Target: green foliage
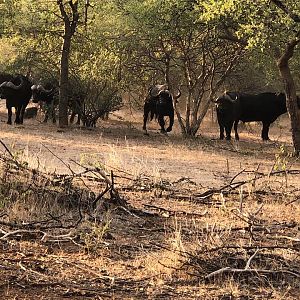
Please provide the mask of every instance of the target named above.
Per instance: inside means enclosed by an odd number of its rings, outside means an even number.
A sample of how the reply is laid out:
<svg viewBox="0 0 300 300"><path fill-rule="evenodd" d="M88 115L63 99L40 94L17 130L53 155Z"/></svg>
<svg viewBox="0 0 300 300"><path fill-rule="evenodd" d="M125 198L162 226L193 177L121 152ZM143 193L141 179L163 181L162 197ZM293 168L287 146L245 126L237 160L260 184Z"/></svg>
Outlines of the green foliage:
<svg viewBox="0 0 300 300"><path fill-rule="evenodd" d="M119 95L124 91L134 94L134 97L142 98L149 85L163 82L168 74L173 86L182 85L185 89L191 88L190 94L195 110L206 105L198 105L207 95L201 95L201 90L209 90L209 83L213 87L223 75L237 48L242 46L235 43L222 40L219 37L229 32L234 36L246 42L249 51L240 65L236 65L234 76L240 70L242 75L255 76L255 69L260 70L259 76L253 86L257 85L258 90L270 85L281 89L281 85L276 84L278 76L273 58L275 47L283 48L290 37L299 29L299 25L294 22L268 0L257 1L243 0L126 0L112 0L94 1L88 9L87 22L85 24L85 1L79 0L80 23L72 41L69 65L70 69L70 77L76 77L82 84L81 88L89 92L88 99L95 99L95 95L106 85L99 103L109 96L109 91L113 90ZM35 81L45 78L58 78L60 71L60 61L63 30L64 27L56 1L8 0L0 4L0 69L17 73L29 73ZM287 0L286 5L297 14L300 10L300 5L297 1ZM292 69L299 74L299 59L293 61ZM208 79L206 75L217 67L216 77ZM92 83L100 89L91 89ZM171 59L167 67L167 58ZM230 84L234 81L230 80L225 84Z"/></svg>
<svg viewBox="0 0 300 300"><path fill-rule="evenodd" d="M300 29L300 24L295 23L290 17L268 0L257 1L245 0L234 1L232 0L218 0L216 1L210 0L198 1L198 10L201 10L203 13L199 15L200 19L207 22L213 22L219 25L232 28L237 37L246 39L250 48L256 47L262 50L267 49L271 47L278 46L284 47L289 38L294 35L295 31ZM300 13L300 2L290 1L284 1L285 5L292 11L296 13Z"/></svg>

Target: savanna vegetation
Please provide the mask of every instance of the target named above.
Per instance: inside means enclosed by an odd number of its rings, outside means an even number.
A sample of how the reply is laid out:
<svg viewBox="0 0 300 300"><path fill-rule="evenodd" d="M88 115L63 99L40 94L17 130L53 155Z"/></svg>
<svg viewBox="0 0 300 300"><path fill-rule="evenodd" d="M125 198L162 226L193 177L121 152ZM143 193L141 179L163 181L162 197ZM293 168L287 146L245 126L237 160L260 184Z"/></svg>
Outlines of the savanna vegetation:
<svg viewBox="0 0 300 300"><path fill-rule="evenodd" d="M58 124L43 124L37 120L26 120L22 126L0 125L1 136L0 171L0 295L5 299L298 299L300 294L299 225L300 165L298 155L300 151L300 111L297 107L297 94L300 84L300 2L289 0L74 0L4 0L0 4L0 73L27 75L34 84L53 82L58 83ZM272 130L275 141L262 142L246 133L242 142L218 141L212 100L226 90L250 93L267 92L285 92L289 116L277 122ZM143 104L149 87L155 84L167 84L173 94L181 90L181 97L174 102L176 129L168 136L157 134L143 137L141 117ZM84 117L97 122L97 127L88 130L69 124L69 91L84 98ZM247 130L256 132L256 125L251 125ZM0 109L1 121L5 111L4 105ZM108 113L112 113L108 120L102 120Z"/></svg>

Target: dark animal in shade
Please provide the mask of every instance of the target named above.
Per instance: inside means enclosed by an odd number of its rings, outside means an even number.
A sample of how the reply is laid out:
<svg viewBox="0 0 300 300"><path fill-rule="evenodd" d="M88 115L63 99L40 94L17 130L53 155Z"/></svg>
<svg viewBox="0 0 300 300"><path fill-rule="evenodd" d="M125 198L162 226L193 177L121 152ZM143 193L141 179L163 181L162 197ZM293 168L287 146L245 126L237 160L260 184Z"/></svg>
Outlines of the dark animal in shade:
<svg viewBox="0 0 300 300"><path fill-rule="evenodd" d="M145 134L147 134L146 124L149 118L150 113L150 120L153 120L154 116L157 120L161 128L160 132L164 133L172 131L172 129L174 122L174 114L173 97L168 89L168 85L156 85L149 88L148 93L144 104L144 108L143 129ZM165 117L169 117L169 124L167 128L165 128ZM174 98L175 100L181 96L180 90L179 92Z"/></svg>
<svg viewBox="0 0 300 300"><path fill-rule="evenodd" d="M49 117L52 117L52 120L54 124L56 122L55 107L57 106L58 102L58 89L52 85L50 84L45 85L45 88L43 85L39 84L40 85L34 85L31 87L32 93L33 102L35 103L42 102L43 105L44 103L45 111L45 117L43 121L45 123L47 122Z"/></svg>
<svg viewBox="0 0 300 300"><path fill-rule="evenodd" d="M44 105L45 109L45 117L43 121L46 123L51 116L53 123L57 122L56 121L56 112L59 102L59 88L58 83L53 83L47 82L43 84L34 85L31 87L33 96L33 102L36 103L40 102ZM84 102L84 93L78 92L74 85L76 83L70 83L68 90L68 105L71 112L70 123L73 123L76 115L78 116L76 124L79 125L82 117L83 106Z"/></svg>
<svg viewBox="0 0 300 300"><path fill-rule="evenodd" d="M31 91L31 82L26 76L20 75L16 75L18 76L13 76L10 80L2 82L0 86L1 99L6 99L6 105L8 112L8 117L7 124L12 124L12 109L14 106L16 115L15 122L17 124L23 124L23 119L25 110L30 100L32 94Z"/></svg>
<svg viewBox="0 0 300 300"><path fill-rule="evenodd" d="M215 100L218 122L220 129L220 139L224 139L224 129L226 134L226 140L230 140L232 127L234 126L235 135L235 139L239 141L238 126L239 121L246 122L258 121L262 122L263 128L262 126L261 138L264 140L269 140L269 127L279 116L287 112L286 101L285 94L268 92L257 94L247 94L232 92L227 92ZM300 107L300 102L298 97L297 99L299 109Z"/></svg>

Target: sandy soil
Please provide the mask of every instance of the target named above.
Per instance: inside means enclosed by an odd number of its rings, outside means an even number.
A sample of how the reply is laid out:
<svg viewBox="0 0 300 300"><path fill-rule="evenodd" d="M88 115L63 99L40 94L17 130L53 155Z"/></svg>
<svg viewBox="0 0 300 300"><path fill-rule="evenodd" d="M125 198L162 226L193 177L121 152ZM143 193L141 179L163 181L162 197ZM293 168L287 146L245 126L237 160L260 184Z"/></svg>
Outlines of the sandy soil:
<svg viewBox="0 0 300 300"><path fill-rule="evenodd" d="M292 147L287 117L284 117L271 128L270 135L273 141L263 142L259 139L261 127L258 123L240 127L241 137L239 142L218 141L218 125L210 119L206 119L199 131L199 135L194 139L185 139L181 137L178 126L167 136L161 135L158 131L158 125L153 122L149 125L150 136L144 136L141 127L141 115L138 111L133 114L125 111L114 114L110 120L99 122L97 128L90 130L73 126L64 130L59 130L56 125L50 123L44 124L39 121L42 117L32 120L25 120L23 126L10 126L5 123L6 118L3 106L0 117L1 140L13 151L17 153L34 167L39 166L49 171L55 171L59 173L69 173L70 169L77 172L81 169L73 162L82 163L99 164L103 166L131 171L135 176L144 173L158 178L165 178L173 181L184 177L204 186L209 187L222 184L236 173L243 169L252 170L258 167L262 170L270 169L275 162L275 155L279 153L280 145L284 144L288 148Z"/></svg>

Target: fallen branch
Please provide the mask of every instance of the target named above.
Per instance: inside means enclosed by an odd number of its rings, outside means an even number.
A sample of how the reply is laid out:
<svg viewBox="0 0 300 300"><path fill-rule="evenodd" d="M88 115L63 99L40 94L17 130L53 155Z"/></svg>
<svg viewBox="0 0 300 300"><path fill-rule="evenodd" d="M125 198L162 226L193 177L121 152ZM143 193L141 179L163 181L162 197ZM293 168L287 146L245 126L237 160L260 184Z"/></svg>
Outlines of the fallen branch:
<svg viewBox="0 0 300 300"><path fill-rule="evenodd" d="M173 216L179 214L183 214L187 216L190 216L203 217L207 214L207 210L203 211L205 212L201 214L199 213L190 213L183 211L179 211L169 210L162 207L157 206L148 204L145 204L144 207L151 208L149 209L153 208L163 213L169 214L167 215L169 216Z"/></svg>
<svg viewBox="0 0 300 300"><path fill-rule="evenodd" d="M13 231L7 232L2 229L1 232L4 235L0 237L0 240L8 240L8 239L13 237L14 236L25 234L37 235L41 235L40 241L45 243L48 242L71 242L78 246L82 247L83 246L75 242L75 240L76 236L72 236L72 232L66 233L68 234L56 235L52 235L43 231L39 230L29 230L21 229Z"/></svg>
<svg viewBox="0 0 300 300"><path fill-rule="evenodd" d="M288 270L278 270L258 269L241 269L226 267L224 267L205 276L205 280L209 280L216 277L221 275L232 274L248 274L265 275L269 275L284 274L291 275L295 277L300 278L300 274L298 274L292 271Z"/></svg>
<svg viewBox="0 0 300 300"><path fill-rule="evenodd" d="M300 274L289 270L278 270L258 269L251 269L250 266L251 263L254 258L260 250L261 249L256 249L256 250L253 255L252 254L246 263L246 264L244 269L233 268L229 267L225 267L215 271L205 276L206 281L211 279L221 275L230 273L235 274L255 274L260 275L273 274L271 275L280 274L287 274L300 278Z"/></svg>
<svg viewBox="0 0 300 300"><path fill-rule="evenodd" d="M300 238L298 237L292 237L288 236L276 235L278 236L273 236L270 238L277 239L285 239L296 242L300 242Z"/></svg>
<svg viewBox="0 0 300 300"><path fill-rule="evenodd" d="M289 170L273 171L272 171L266 174L255 171L249 171L243 170L237 173L230 181L230 183L223 186L219 188L216 188L210 189L202 193L198 193L191 195L192 200L203 200L208 198L214 195L214 194L218 194L222 192L224 194L229 193L238 188L244 185L263 178L267 177L267 178L271 176L282 175L282 174L287 175L287 174L296 175L300 174L300 170L294 169ZM247 180L237 181L239 182L234 182L234 181L238 176L242 174L243 173L254 173L255 177Z"/></svg>
<svg viewBox="0 0 300 300"><path fill-rule="evenodd" d="M26 272L32 273L39 276L46 278L48 278L48 276L46 275L31 269L27 268L23 265L22 264L20 261L18 264L21 269Z"/></svg>

